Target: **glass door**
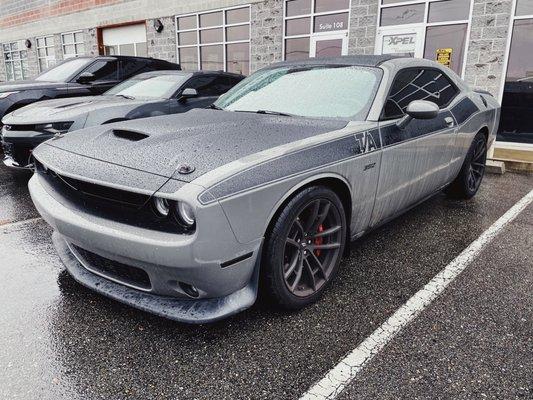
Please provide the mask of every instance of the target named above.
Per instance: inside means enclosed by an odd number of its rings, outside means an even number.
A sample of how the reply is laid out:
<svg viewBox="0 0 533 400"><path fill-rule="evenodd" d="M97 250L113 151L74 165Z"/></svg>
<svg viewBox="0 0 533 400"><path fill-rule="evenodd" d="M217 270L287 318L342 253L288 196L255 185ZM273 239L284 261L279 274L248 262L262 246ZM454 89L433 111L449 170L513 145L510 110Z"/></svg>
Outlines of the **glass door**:
<svg viewBox="0 0 533 400"><path fill-rule="evenodd" d="M500 124L497 140L501 142L511 142L520 143L522 148L525 143L529 146L533 145L533 2L526 0L517 0L508 58L502 101Z"/></svg>
<svg viewBox="0 0 533 400"><path fill-rule="evenodd" d="M311 38L310 49L310 57L314 57L318 58L323 57L336 57L348 54L348 36L346 32L342 34L316 36Z"/></svg>

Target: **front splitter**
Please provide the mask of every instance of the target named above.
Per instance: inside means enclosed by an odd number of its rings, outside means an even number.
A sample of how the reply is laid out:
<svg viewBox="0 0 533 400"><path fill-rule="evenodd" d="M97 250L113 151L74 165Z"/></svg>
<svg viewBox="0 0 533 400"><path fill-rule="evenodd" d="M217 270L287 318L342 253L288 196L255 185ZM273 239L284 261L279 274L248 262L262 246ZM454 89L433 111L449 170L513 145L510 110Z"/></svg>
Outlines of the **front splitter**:
<svg viewBox="0 0 533 400"><path fill-rule="evenodd" d="M253 305L257 298L259 267L259 256L251 280L247 286L231 294L224 297L210 299L188 300L156 295L142 292L108 280L89 271L84 267L71 251L67 242L56 230L52 236L53 243L61 259L71 276L82 285L103 295L133 307L162 317L181 322L193 324L201 324L214 322L220 320L244 310Z"/></svg>

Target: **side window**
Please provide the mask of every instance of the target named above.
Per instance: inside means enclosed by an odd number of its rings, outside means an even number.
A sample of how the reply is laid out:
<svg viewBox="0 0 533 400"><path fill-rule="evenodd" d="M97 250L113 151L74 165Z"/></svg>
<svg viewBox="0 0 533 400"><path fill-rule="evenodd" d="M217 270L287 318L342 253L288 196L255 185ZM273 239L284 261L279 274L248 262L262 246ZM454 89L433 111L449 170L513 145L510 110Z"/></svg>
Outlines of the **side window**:
<svg viewBox="0 0 533 400"><path fill-rule="evenodd" d="M449 103L458 93L457 89L443 72L435 69L421 69L414 68L401 71L396 75L384 108L382 119L392 119L402 117L409 103L415 100L426 100L434 102L441 108L446 107Z"/></svg>
<svg viewBox="0 0 533 400"><path fill-rule="evenodd" d="M107 61L103 60L98 60L86 68L83 72L88 72L93 73L95 77L94 82L102 81L114 81L118 79L118 64L116 60Z"/></svg>
<svg viewBox="0 0 533 400"><path fill-rule="evenodd" d="M204 76L200 76L194 77L183 86L187 88L192 88L196 89L200 97L214 96L218 96L224 93L231 88L234 84L225 76L206 75Z"/></svg>
<svg viewBox="0 0 533 400"><path fill-rule="evenodd" d="M153 71L156 68L151 68L150 60L137 59L123 59L121 62L121 79L124 80L141 73Z"/></svg>

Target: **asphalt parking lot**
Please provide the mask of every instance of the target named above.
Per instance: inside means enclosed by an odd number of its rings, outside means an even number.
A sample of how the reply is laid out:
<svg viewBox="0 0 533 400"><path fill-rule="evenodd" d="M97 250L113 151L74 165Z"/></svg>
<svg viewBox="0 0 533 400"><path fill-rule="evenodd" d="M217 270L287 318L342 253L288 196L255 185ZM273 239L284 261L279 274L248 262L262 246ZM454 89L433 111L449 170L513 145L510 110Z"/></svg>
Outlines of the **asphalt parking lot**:
<svg viewBox="0 0 533 400"><path fill-rule="evenodd" d="M78 285L65 271L50 242L51 229L39 218L26 191L27 176L0 169L0 399L297 399L322 377L497 220L533 188L533 176L512 174L487 176L478 195L471 202L451 201L440 194L352 245L351 255L343 261L339 276L322 301L298 313L278 312L261 303L227 320L207 326L189 326L161 319L106 299ZM341 399L389 399L464 398L533 399L533 204L529 205L470 263L465 271L428 307L373 358L340 395Z"/></svg>

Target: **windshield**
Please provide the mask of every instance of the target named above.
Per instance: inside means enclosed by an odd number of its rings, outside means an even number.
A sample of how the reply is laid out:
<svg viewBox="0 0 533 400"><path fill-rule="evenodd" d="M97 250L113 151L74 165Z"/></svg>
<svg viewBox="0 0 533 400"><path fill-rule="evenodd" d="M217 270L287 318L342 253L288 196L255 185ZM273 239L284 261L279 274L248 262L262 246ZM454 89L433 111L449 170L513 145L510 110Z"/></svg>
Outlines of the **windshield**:
<svg viewBox="0 0 533 400"><path fill-rule="evenodd" d="M105 95L113 95L137 98L137 97L150 98L170 98L189 77L189 74L174 74L170 75L149 76L147 77L137 76L121 83L106 92Z"/></svg>
<svg viewBox="0 0 533 400"><path fill-rule="evenodd" d="M53 67L47 70L34 79L39 81L60 82L66 82L71 76L77 72L82 68L92 61L92 59L86 58L74 58Z"/></svg>
<svg viewBox="0 0 533 400"><path fill-rule="evenodd" d="M259 71L240 83L220 98L214 105L229 111L278 113L308 117L359 120L365 119L374 98L381 76L381 70L374 68L370 68L355 66L317 66L315 67L282 67Z"/></svg>

